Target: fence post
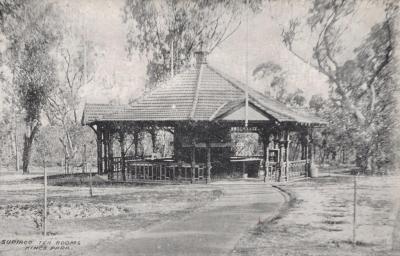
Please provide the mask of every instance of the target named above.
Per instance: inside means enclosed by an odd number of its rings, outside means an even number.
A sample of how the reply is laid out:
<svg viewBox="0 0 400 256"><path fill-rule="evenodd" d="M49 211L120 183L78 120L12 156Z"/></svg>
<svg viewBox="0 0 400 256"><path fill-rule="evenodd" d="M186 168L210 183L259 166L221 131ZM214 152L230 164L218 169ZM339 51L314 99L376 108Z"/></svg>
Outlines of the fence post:
<svg viewBox="0 0 400 256"><path fill-rule="evenodd" d="M43 161L44 177L44 207L43 222L44 232L44 236L46 236L47 232L46 221L47 223L47 174L45 162L45 158Z"/></svg>
<svg viewBox="0 0 400 256"><path fill-rule="evenodd" d="M354 197L353 204L353 238L352 240L353 246L356 246L356 229L357 221L356 223L357 209L357 178L358 172L357 170L354 174L354 190L353 199Z"/></svg>

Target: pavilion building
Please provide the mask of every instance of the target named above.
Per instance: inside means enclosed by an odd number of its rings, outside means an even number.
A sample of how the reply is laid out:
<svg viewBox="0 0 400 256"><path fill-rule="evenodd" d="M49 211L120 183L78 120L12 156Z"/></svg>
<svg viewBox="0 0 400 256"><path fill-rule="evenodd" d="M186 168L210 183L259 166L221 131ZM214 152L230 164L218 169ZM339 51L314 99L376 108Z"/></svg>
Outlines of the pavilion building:
<svg viewBox="0 0 400 256"><path fill-rule="evenodd" d="M260 167L260 173L264 180L279 181L286 181L290 179L310 176L313 162L312 147L312 129L326 125L325 121L309 113L294 110L248 86L248 107L245 100L246 85L216 69L207 63L205 51L196 52L196 65L176 75L164 84L158 86L129 105L86 104L83 113L82 124L90 126L97 136L98 174L108 174L109 179L117 181L148 182L208 182L222 173L229 173L235 163L245 164L250 161L254 161L254 157L238 158L232 157L232 146L231 133L240 132L258 133L263 149L262 157L255 158ZM165 159L147 159L138 155L139 133L145 131L151 134L153 149L155 148L156 133L161 129L173 133L173 157ZM126 155L126 137L132 135L135 152L133 156ZM290 154L294 137L296 141L297 154ZM119 142L119 155L115 157L115 139ZM243 167L244 174L248 171ZM244 126L247 118L248 125Z"/></svg>

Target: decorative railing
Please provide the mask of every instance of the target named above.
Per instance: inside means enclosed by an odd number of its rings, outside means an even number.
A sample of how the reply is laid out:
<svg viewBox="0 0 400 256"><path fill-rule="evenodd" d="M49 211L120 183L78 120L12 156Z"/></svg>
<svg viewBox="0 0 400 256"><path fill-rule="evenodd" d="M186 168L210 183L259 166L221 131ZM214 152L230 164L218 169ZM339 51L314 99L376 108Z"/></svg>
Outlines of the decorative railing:
<svg viewBox="0 0 400 256"><path fill-rule="evenodd" d="M113 157L111 163L112 168L109 172L109 176L110 180L122 182L144 182L177 183L189 183L208 182L207 168L205 164L196 164L193 169L190 163L179 163L170 161L150 160L144 160L129 158L125 158L125 164L123 164L121 157ZM268 162L268 166L265 175L266 181L284 181L291 180L303 177L307 177L307 170L308 164L306 160L290 161L288 164L284 162Z"/></svg>
<svg viewBox="0 0 400 256"><path fill-rule="evenodd" d="M279 177L279 164L275 162L268 162L268 166L266 172L266 180L271 181L278 181Z"/></svg>
<svg viewBox="0 0 400 256"><path fill-rule="evenodd" d="M110 179L114 181L137 182L152 182L169 183L167 182L176 183L188 183L207 182L207 172L205 164L197 164L192 168L191 164L186 163L166 162L135 160L125 160L125 168L123 168L123 164L120 158L113 158L113 171L111 176L110 174Z"/></svg>
<svg viewBox="0 0 400 256"><path fill-rule="evenodd" d="M295 161L292 161L287 165L286 161L281 163L277 162L268 162L268 165L266 173L266 180L271 181L282 181L294 179L303 177L307 177L307 161L305 160L299 160ZM288 166L287 173L286 171L286 167Z"/></svg>
<svg viewBox="0 0 400 256"><path fill-rule="evenodd" d="M307 177L307 161L305 160L296 160L298 161L293 161L289 162L289 166L287 175L288 175L287 179L298 178L303 177Z"/></svg>

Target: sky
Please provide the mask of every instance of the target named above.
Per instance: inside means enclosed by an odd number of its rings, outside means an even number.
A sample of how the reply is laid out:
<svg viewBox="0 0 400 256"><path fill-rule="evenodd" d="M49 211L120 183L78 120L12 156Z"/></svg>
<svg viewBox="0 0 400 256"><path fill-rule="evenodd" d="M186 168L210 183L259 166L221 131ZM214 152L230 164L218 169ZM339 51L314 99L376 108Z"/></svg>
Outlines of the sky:
<svg viewBox="0 0 400 256"><path fill-rule="evenodd" d="M309 66L299 60L285 48L281 40L281 31L291 18L300 17L306 14L311 1L295 1L284 0L280 1L265 1L262 12L249 16L248 49L246 45L246 23L244 22L233 35L216 48L208 57L209 64L240 80L245 81L246 67L246 51L248 51L248 64L249 74L260 63L272 61L280 65L287 72L288 90L292 91L298 88L303 90L307 96L318 93L327 96L329 88L325 77ZM122 19L122 9L124 5L124 0L54 0L63 8L69 19L76 24L86 24L87 38L93 42L100 53L94 79L82 92L83 102L98 103L107 103L111 100L116 100L121 103L127 103L128 99L139 97L143 90L146 77L146 63L138 54L128 57L126 40L127 28ZM350 45L354 42L360 42L372 25L382 18L382 10L371 5L371 1L362 1L360 7L354 16L348 21L351 27L344 39L345 45ZM303 37L295 47L301 53L307 55L310 51L311 42L312 38ZM265 86L265 82L251 80L249 85L263 92ZM349 52L350 55L352 47L348 48ZM83 25L75 29L82 29Z"/></svg>

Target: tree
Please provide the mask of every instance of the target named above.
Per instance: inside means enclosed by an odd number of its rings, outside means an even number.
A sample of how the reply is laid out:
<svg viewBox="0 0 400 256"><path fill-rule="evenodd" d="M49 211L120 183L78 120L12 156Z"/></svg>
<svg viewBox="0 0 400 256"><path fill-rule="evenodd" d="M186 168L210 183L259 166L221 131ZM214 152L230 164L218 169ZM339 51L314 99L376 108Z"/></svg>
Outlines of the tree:
<svg viewBox="0 0 400 256"><path fill-rule="evenodd" d="M266 80L266 86L264 92L265 95L271 96L277 100L283 103L285 102L285 98L287 91L287 82L285 78L287 74L281 67L281 66L271 61L267 61L269 62L262 63L256 66L256 67L253 71L253 77L257 80Z"/></svg>
<svg viewBox="0 0 400 256"><path fill-rule="evenodd" d="M325 101L321 94L315 94L311 96L309 103L309 108L313 110L317 113L321 113L319 112L323 109L325 102Z"/></svg>
<svg viewBox="0 0 400 256"><path fill-rule="evenodd" d="M282 69L281 66L271 61L267 61L269 62L262 63L256 66L256 67L253 71L253 77L257 80L265 80L266 84L264 94L270 96L280 102L292 107L302 107L306 104L306 99L304 95L304 91L300 89L297 89L293 92L288 92L287 89L288 85L286 80L287 72Z"/></svg>
<svg viewBox="0 0 400 256"><path fill-rule="evenodd" d="M162 1L156 0L143 1L139 0L126 0L124 10L124 22L128 24L129 30L127 37L129 54L131 55L137 50L141 56L147 57L147 70L148 80L147 87L151 87L167 78L173 62L173 69L177 72L189 64L195 51L202 47L210 52L230 36L240 26L245 7L245 1L239 1L219 0L215 1L203 0L194 1L178 0L166 0ZM251 0L249 3L249 9L254 12L259 10L261 4L261 0Z"/></svg>
<svg viewBox="0 0 400 256"><path fill-rule="evenodd" d="M331 88L330 98L335 107L341 108L342 113L348 114L356 126L352 136L360 162L360 167L365 170L373 170L382 166L382 163L390 161L388 155L379 160L378 152L385 152L382 147L390 145L385 137L389 134L392 128L391 117L394 105L393 92L395 88L392 78L393 49L395 32L393 28L398 7L392 4L387 4L383 21L373 27L364 41L360 42L358 47L353 48L354 57L343 54L343 49L352 47L349 45L344 45L340 37L345 35L352 23L346 22L350 15L354 13L358 3L354 0L328 0L320 1L314 0L305 23L315 41L313 45L311 61L306 56L296 51L295 45L299 32L298 28L303 24L299 18L291 20L288 27L282 31L282 40L288 50L305 63L313 67L328 78Z"/></svg>
<svg viewBox="0 0 400 256"><path fill-rule="evenodd" d="M74 42L63 42L64 46L59 52L60 58L58 67L59 75L59 82L54 90L49 95L45 113L51 125L56 126L63 131L59 135L58 141L60 142L63 149L65 158L69 161L76 162L77 153L81 151L83 143L90 143L94 138L87 132L88 128L81 125L80 121L79 112L82 106L81 92L84 87L93 80L95 72L96 63L95 62L97 54L93 43L86 40L82 34L75 34L71 31L64 31L64 34L67 34L70 41L72 37Z"/></svg>
<svg viewBox="0 0 400 256"><path fill-rule="evenodd" d="M41 123L41 115L47 101L49 95L57 83L54 57L52 55L52 51L61 36L56 29L57 26L54 5L48 3L36 1L27 1L21 3L17 10L11 15L5 18L3 26L3 31L9 43L7 58L7 63L11 70L12 76L12 85L14 86L11 90L15 99L14 103L19 106L24 113L24 118L26 129L24 136L23 155L22 154L23 166L23 172L28 173L32 150L32 146L35 136L38 134Z"/></svg>

